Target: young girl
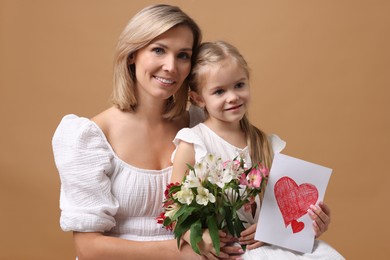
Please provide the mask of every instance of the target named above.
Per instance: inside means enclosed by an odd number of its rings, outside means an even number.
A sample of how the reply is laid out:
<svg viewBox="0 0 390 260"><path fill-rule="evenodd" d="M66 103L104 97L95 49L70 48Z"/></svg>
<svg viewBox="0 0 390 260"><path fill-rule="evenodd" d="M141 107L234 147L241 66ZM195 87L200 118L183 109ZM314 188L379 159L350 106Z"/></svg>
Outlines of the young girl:
<svg viewBox="0 0 390 260"><path fill-rule="evenodd" d="M206 120L192 128L185 128L179 131L174 140L177 149L173 155L173 169L171 182L181 182L187 169L186 163L193 165L204 157L208 152L221 157L223 161L232 159L239 156L245 159L248 167L262 162L267 168L271 168L273 153L279 153L285 146L285 142L275 135L268 136L249 122L247 113L250 100L249 77L249 69L245 60L235 47L225 42L220 41L211 43L203 43L200 48L191 74L189 83L191 89L190 96L193 102L204 110L207 116ZM254 240L256 225L260 209L260 199L257 195L252 212L243 210L239 212L240 218L247 222L247 229L242 232L238 242L247 246L248 251L243 255L245 259L256 258L261 259L273 256L277 259L286 259L297 255L293 252L273 246L265 246L261 247L264 243ZM327 229L330 221L330 212L328 207L322 203L318 206L314 206L311 215L315 232L317 237ZM323 242L316 242L316 247L313 254L299 256L310 258L326 257L328 259L343 259L335 250ZM199 244L202 254L209 256L215 252L211 244L205 241L211 241L207 232L203 236L203 241ZM183 238L188 241L189 234L185 234Z"/></svg>

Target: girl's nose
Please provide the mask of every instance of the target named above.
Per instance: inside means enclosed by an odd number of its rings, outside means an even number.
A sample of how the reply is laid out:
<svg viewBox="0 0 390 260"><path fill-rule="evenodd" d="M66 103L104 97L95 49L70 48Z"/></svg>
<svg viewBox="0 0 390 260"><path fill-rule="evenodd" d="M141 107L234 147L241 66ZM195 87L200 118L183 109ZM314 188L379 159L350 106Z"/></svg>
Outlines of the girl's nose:
<svg viewBox="0 0 390 260"><path fill-rule="evenodd" d="M239 100L239 96L233 91L232 91L228 93L227 101L228 103L232 103L235 102Z"/></svg>

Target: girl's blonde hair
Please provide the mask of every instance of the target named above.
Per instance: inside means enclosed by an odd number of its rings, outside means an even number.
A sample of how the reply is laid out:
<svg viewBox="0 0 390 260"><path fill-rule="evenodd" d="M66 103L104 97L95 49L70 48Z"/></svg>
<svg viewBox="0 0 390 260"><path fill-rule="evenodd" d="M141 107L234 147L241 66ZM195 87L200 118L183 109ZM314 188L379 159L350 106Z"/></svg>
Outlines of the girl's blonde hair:
<svg viewBox="0 0 390 260"><path fill-rule="evenodd" d="M249 68L247 63L236 47L224 41L217 41L215 42L208 42L202 43L198 50L198 51L192 71L190 75L189 85L191 90L199 94L201 93L200 88L204 82L204 78L203 76L208 70L207 66L213 65L230 57L243 69L249 80ZM250 123L247 112L240 121L241 128L246 135L248 145L250 149L250 154L253 166L254 165L261 163L269 169L271 167L273 156L273 152L267 135L262 131Z"/></svg>
<svg viewBox="0 0 390 260"><path fill-rule="evenodd" d="M120 109L124 111L135 111L137 108L137 102L135 94L135 85L136 81L134 64L130 64L130 57L138 50L148 45L155 38L172 28L181 25L188 26L192 31L194 40L193 45L193 54L198 47L201 41L202 35L200 29L193 19L191 18L178 7L162 4L157 4L146 7L136 14L129 22L121 34L118 41L114 58L113 84L112 103ZM171 119L181 115L186 109L188 94L188 84L186 79L183 84L177 92L167 100L165 112L163 116L166 118Z"/></svg>

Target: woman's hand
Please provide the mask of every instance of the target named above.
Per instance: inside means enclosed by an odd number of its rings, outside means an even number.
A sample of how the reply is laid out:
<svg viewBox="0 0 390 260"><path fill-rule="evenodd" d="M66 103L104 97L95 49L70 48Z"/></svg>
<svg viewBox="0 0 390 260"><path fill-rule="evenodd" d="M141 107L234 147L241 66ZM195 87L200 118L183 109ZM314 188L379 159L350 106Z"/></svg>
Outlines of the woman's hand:
<svg viewBox="0 0 390 260"><path fill-rule="evenodd" d="M221 244L221 248L220 251L228 255L228 259L232 259L239 260L243 259L241 255L245 253L240 245L237 244L238 240L238 239L229 234L226 233L222 231L219 231L220 240Z"/></svg>
<svg viewBox="0 0 390 260"><path fill-rule="evenodd" d="M226 236L225 232L219 231L220 239L220 245L221 249L218 257L217 254L212 242L212 240L208 229L204 229L203 232L202 236L202 240L198 243L198 246L202 259L209 259L213 260L222 259L231 259L228 253L223 251L222 249L226 244L225 240L226 241L230 241L231 240L225 238ZM185 242L190 245L190 231L188 231L184 233L183 238Z"/></svg>
<svg viewBox="0 0 390 260"><path fill-rule="evenodd" d="M330 209L326 204L321 201L316 205L311 205L309 209L308 208L308 213L311 218L313 221L313 226L315 233L315 237L317 238L321 235L327 230L330 223L330 213L331 215Z"/></svg>
<svg viewBox="0 0 390 260"><path fill-rule="evenodd" d="M239 242L242 245L247 245L247 249L251 250L261 246L265 244L264 243L260 241L254 239L257 226L257 223L255 223L243 231L242 231L240 235Z"/></svg>

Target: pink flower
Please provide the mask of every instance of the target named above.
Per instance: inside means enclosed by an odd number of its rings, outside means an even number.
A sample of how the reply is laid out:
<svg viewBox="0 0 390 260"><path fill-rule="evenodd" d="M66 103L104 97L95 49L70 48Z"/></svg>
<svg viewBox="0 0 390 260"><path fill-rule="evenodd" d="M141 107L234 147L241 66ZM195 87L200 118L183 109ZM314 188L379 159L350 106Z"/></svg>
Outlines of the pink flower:
<svg viewBox="0 0 390 260"><path fill-rule="evenodd" d="M248 186L254 188L259 188L261 184L262 177L260 169L254 168L248 173L247 180L248 178Z"/></svg>
<svg viewBox="0 0 390 260"><path fill-rule="evenodd" d="M243 185L248 186L247 175L246 177L245 173L243 173L240 178L240 185Z"/></svg>
<svg viewBox="0 0 390 260"><path fill-rule="evenodd" d="M264 165L263 166L260 162L257 167L260 171L261 172L263 177L268 177L269 173L268 167L267 169Z"/></svg>
<svg viewBox="0 0 390 260"><path fill-rule="evenodd" d="M164 221L166 218L165 214L163 211L156 219L158 224L159 224L163 225ZM173 229L173 224L171 222L171 224L167 226L163 226L167 229L166 230L172 231Z"/></svg>
<svg viewBox="0 0 390 260"><path fill-rule="evenodd" d="M171 188L171 187L176 186L180 186L180 183L178 182L174 183L170 183L168 184L164 193L166 199L170 198L169 197L169 192Z"/></svg>

